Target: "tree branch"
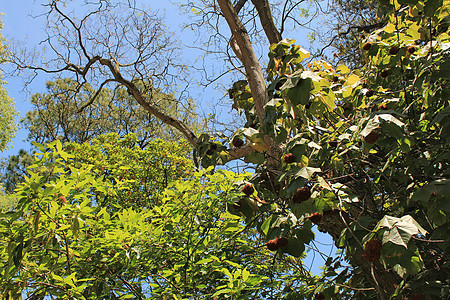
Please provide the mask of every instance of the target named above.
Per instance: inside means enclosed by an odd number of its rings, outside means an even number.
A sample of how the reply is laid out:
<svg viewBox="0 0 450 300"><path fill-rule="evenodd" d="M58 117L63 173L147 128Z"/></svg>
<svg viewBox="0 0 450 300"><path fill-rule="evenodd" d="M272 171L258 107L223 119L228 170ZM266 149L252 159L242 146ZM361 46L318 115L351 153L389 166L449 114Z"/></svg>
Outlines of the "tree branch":
<svg viewBox="0 0 450 300"><path fill-rule="evenodd" d="M222 13L228 24L233 36L233 38L240 50L240 54L236 53L237 56L241 55L242 60L246 73L246 74L254 101L257 115L261 124L263 123L264 111L264 105L269 101L266 89L266 85L263 73L257 57L254 51L247 31L238 16L230 0L218 0L218 3L221 9Z"/></svg>
<svg viewBox="0 0 450 300"><path fill-rule="evenodd" d="M129 89L131 93L138 103L146 110L166 124L170 125L174 127L180 131L186 138L192 146L196 147L197 138L191 129L187 125L180 121L168 115L160 110L154 106L148 103L138 89L135 84L128 80L124 79L119 70L116 64L115 64L110 60L101 58L100 61L101 64L108 67L114 77L115 81L119 82Z"/></svg>
<svg viewBox="0 0 450 300"><path fill-rule="evenodd" d="M271 11L268 0L251 0L258 12L259 17L263 28L266 35L271 45L272 44L280 42L282 38L280 33L276 27L272 16Z"/></svg>
<svg viewBox="0 0 450 300"><path fill-rule="evenodd" d="M240 0L235 4L234 9L238 15L239 12L243 7L247 1L248 0Z"/></svg>

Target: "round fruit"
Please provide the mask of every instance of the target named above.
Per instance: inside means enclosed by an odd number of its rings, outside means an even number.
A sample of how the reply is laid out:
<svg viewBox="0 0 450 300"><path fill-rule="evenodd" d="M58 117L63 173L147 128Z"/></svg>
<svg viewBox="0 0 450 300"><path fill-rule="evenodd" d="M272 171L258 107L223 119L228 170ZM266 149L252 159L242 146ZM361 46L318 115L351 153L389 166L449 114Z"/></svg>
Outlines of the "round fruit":
<svg viewBox="0 0 450 300"><path fill-rule="evenodd" d="M234 137L236 138L233 138L232 143L234 147L238 148L244 145L244 143L242 139L238 137Z"/></svg>
<svg viewBox="0 0 450 300"><path fill-rule="evenodd" d="M371 262L377 262L379 259L381 254L382 242L380 239L372 239L365 243L363 254L362 255L365 260Z"/></svg>
<svg viewBox="0 0 450 300"><path fill-rule="evenodd" d="M368 90L365 94L366 97L371 97L375 94L374 93L372 90Z"/></svg>
<svg viewBox="0 0 450 300"><path fill-rule="evenodd" d="M374 130L369 133L369 134L364 137L365 142L369 144L374 144L378 139L379 135L377 131Z"/></svg>
<svg viewBox="0 0 450 300"><path fill-rule="evenodd" d="M214 153L217 148L217 144L213 143L214 144L211 144L209 148L206 152L207 156L208 154L209 156L214 154Z"/></svg>
<svg viewBox="0 0 450 300"><path fill-rule="evenodd" d="M372 43L368 42L364 44L362 48L364 48L362 49L366 51L370 50L371 46L371 44Z"/></svg>
<svg viewBox="0 0 450 300"><path fill-rule="evenodd" d="M293 197L293 202L296 203L301 203L307 200L311 197L311 192L309 188L308 187L305 187L298 189L294 196Z"/></svg>
<svg viewBox="0 0 450 300"><path fill-rule="evenodd" d="M382 78L386 78L389 74L389 71L387 70L383 70L380 74Z"/></svg>
<svg viewBox="0 0 450 300"><path fill-rule="evenodd" d="M392 46L391 46L389 50L389 54L394 55L396 55L399 51L399 47L394 45Z"/></svg>
<svg viewBox="0 0 450 300"><path fill-rule="evenodd" d="M233 99L234 97L233 92L230 88L228 91L228 93L229 99Z"/></svg>
<svg viewBox="0 0 450 300"><path fill-rule="evenodd" d="M318 213L315 213L311 215L310 214L309 219L310 219L312 223L316 224L320 223L320 222L322 218L322 214Z"/></svg>
<svg viewBox="0 0 450 300"><path fill-rule="evenodd" d="M254 188L251 184L247 184L242 188L242 192L246 195L249 196L253 194L254 190Z"/></svg>
<svg viewBox="0 0 450 300"><path fill-rule="evenodd" d="M408 52L408 53L412 54L416 51L416 47L414 46L409 46L407 50Z"/></svg>
<svg viewBox="0 0 450 300"><path fill-rule="evenodd" d="M288 245L288 238L284 237L282 237L275 239L275 240L278 247L283 247Z"/></svg>
<svg viewBox="0 0 450 300"><path fill-rule="evenodd" d="M271 251L275 251L278 250L279 247L277 243L276 238L275 240L271 240L266 243L266 247Z"/></svg>
<svg viewBox="0 0 450 300"><path fill-rule="evenodd" d="M283 160L286 164L290 164L294 162L295 160L295 156L291 153L289 153L283 156Z"/></svg>
<svg viewBox="0 0 450 300"><path fill-rule="evenodd" d="M314 300L323 300L325 299L325 295L324 294L320 292L321 293L316 293L314 296Z"/></svg>

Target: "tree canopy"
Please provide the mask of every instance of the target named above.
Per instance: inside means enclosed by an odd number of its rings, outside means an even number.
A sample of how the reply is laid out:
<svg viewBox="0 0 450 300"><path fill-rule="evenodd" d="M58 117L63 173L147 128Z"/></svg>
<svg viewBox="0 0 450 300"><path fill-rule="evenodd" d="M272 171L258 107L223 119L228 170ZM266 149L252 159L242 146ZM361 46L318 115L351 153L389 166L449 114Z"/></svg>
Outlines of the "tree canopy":
<svg viewBox="0 0 450 300"><path fill-rule="evenodd" d="M150 141L158 138L162 138L168 141L182 138L179 132L174 130L149 113L133 99L125 88L119 86L112 90L105 88L98 93L88 82L79 88L77 81L69 79L59 79L54 82L46 82L48 92L44 94L37 93L32 95L31 102L33 109L28 112L26 118L22 122L29 131L29 140L44 143L59 140L63 142L75 142L82 143L93 139L103 134L117 132L121 137L134 132L138 138L138 143L141 148L145 148ZM173 95L165 94L153 89L150 83L140 83L136 82L141 92L148 95L149 101L163 111L183 120L192 128L196 128L198 124L195 105L192 101L188 101L186 107L178 104Z"/></svg>
<svg viewBox="0 0 450 300"><path fill-rule="evenodd" d="M8 93L4 86L7 82L3 81L2 67L0 70L0 151L7 149L8 144L15 135L17 129L15 121L15 118L17 114L14 107L14 103L8 95ZM1 33L2 27L3 29L3 24L0 19L0 67L6 62L8 51L5 44L5 40Z"/></svg>

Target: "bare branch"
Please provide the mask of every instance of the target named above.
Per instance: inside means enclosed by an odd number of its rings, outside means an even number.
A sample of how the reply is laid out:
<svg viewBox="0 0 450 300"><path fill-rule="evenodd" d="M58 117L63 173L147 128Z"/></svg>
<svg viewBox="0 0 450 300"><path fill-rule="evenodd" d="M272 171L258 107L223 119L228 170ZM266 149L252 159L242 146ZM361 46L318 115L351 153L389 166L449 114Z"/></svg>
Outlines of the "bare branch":
<svg viewBox="0 0 450 300"><path fill-rule="evenodd" d="M166 124L173 126L177 129L185 136L192 146L196 146L197 139L195 135L191 129L187 125L180 121L156 108L156 107L147 102L144 97L135 84L128 80L124 79L122 75L119 71L117 65L110 60L106 59L100 59L100 64L107 66L117 82L122 84L130 90L132 95L136 99L139 104L156 117Z"/></svg>
<svg viewBox="0 0 450 300"><path fill-rule="evenodd" d="M97 98L101 92L104 86L108 83L113 81L115 80L109 79L107 80L106 80L102 83L101 84L94 96L91 98L89 102L84 105L79 109L77 113L81 113L84 109L92 104Z"/></svg>

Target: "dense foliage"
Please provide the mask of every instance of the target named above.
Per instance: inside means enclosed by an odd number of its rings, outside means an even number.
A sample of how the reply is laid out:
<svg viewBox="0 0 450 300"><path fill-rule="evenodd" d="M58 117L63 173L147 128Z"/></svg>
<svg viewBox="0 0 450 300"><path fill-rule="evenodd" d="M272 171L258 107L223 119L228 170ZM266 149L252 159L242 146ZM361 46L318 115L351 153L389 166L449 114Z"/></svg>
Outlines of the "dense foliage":
<svg viewBox="0 0 450 300"><path fill-rule="evenodd" d="M150 140L157 138L169 140L177 140L182 137L180 133L162 122L150 114L135 101L124 87L118 86L113 90L106 88L99 93L87 83L78 88L76 81L69 79L59 79L53 82L46 82L47 93L37 93L32 95L31 100L32 108L22 122L29 131L29 140L41 143L51 142L58 139L64 142L75 142L82 143L93 139L104 133L117 132L121 137L134 132L138 138L138 143L141 148L145 148ZM197 123L194 104L190 101L187 107L179 105L173 95L165 94L154 88L150 84L139 83L140 90L149 96L149 101L168 113L183 120L195 129Z"/></svg>
<svg viewBox="0 0 450 300"><path fill-rule="evenodd" d="M7 149L7 145L15 135L16 129L15 116L16 118L17 113L14 108L14 103L8 95L8 93L4 86L7 83L3 81L2 67L0 70L0 151ZM8 54L8 52L5 46L5 40L0 32L0 68L5 62ZM3 24L0 19L0 30L1 31Z"/></svg>
<svg viewBox="0 0 450 300"><path fill-rule="evenodd" d="M271 257L258 240L243 238L242 234L251 236L251 232L246 231L233 207L243 196L236 182L244 180L249 174L238 175L229 171L212 172L208 170L193 172L191 162L185 158L186 144L154 141L144 151L136 146L136 137L131 135L119 140L115 134L109 134L87 144L70 143L64 150L58 141L39 147L38 160L30 167L27 182L19 186L16 193L18 203L14 211L2 214L1 231L2 294L14 298L22 294L34 298L49 296L65 299L78 298L82 299L151 298L165 299L181 297L206 298L225 294L248 298L275 294L277 285L269 278L285 271L272 269L268 263ZM224 204L230 206L231 213L223 209Z"/></svg>
<svg viewBox="0 0 450 300"><path fill-rule="evenodd" d="M251 156L259 168L251 180L260 195L268 203L263 205L265 213L257 222L259 230L270 240L280 236L286 236L306 245L310 240L297 234L299 227L311 234L311 223L317 224L319 230L330 233L338 247L344 249L350 265L344 268L340 262L330 263L321 279L311 286L323 290L323 295L333 298L348 297L366 299L382 294L389 296L419 294L445 298L449 295L448 266L448 209L450 191L449 172L449 59L450 39L448 33L449 6L437 1L428 1L425 5L419 2L409 5L402 5L396 2L382 2L380 10L385 12L386 26L370 33L360 46L365 64L365 68L351 72L345 65L334 67L323 61L316 61L305 66L300 63L310 54L291 40L283 40L270 48L268 73L270 100L265 106L264 123L258 123L252 96L245 80L238 82L230 91L235 107L245 112L248 127L237 133L246 137L260 154ZM285 147L278 160L282 165L281 169L270 168L271 157L264 153L270 148L264 139L267 134L277 143L284 143ZM228 153L219 151L211 156L206 152L209 148L203 145L212 141L204 136L198 149L206 166L213 159L220 163Z"/></svg>

